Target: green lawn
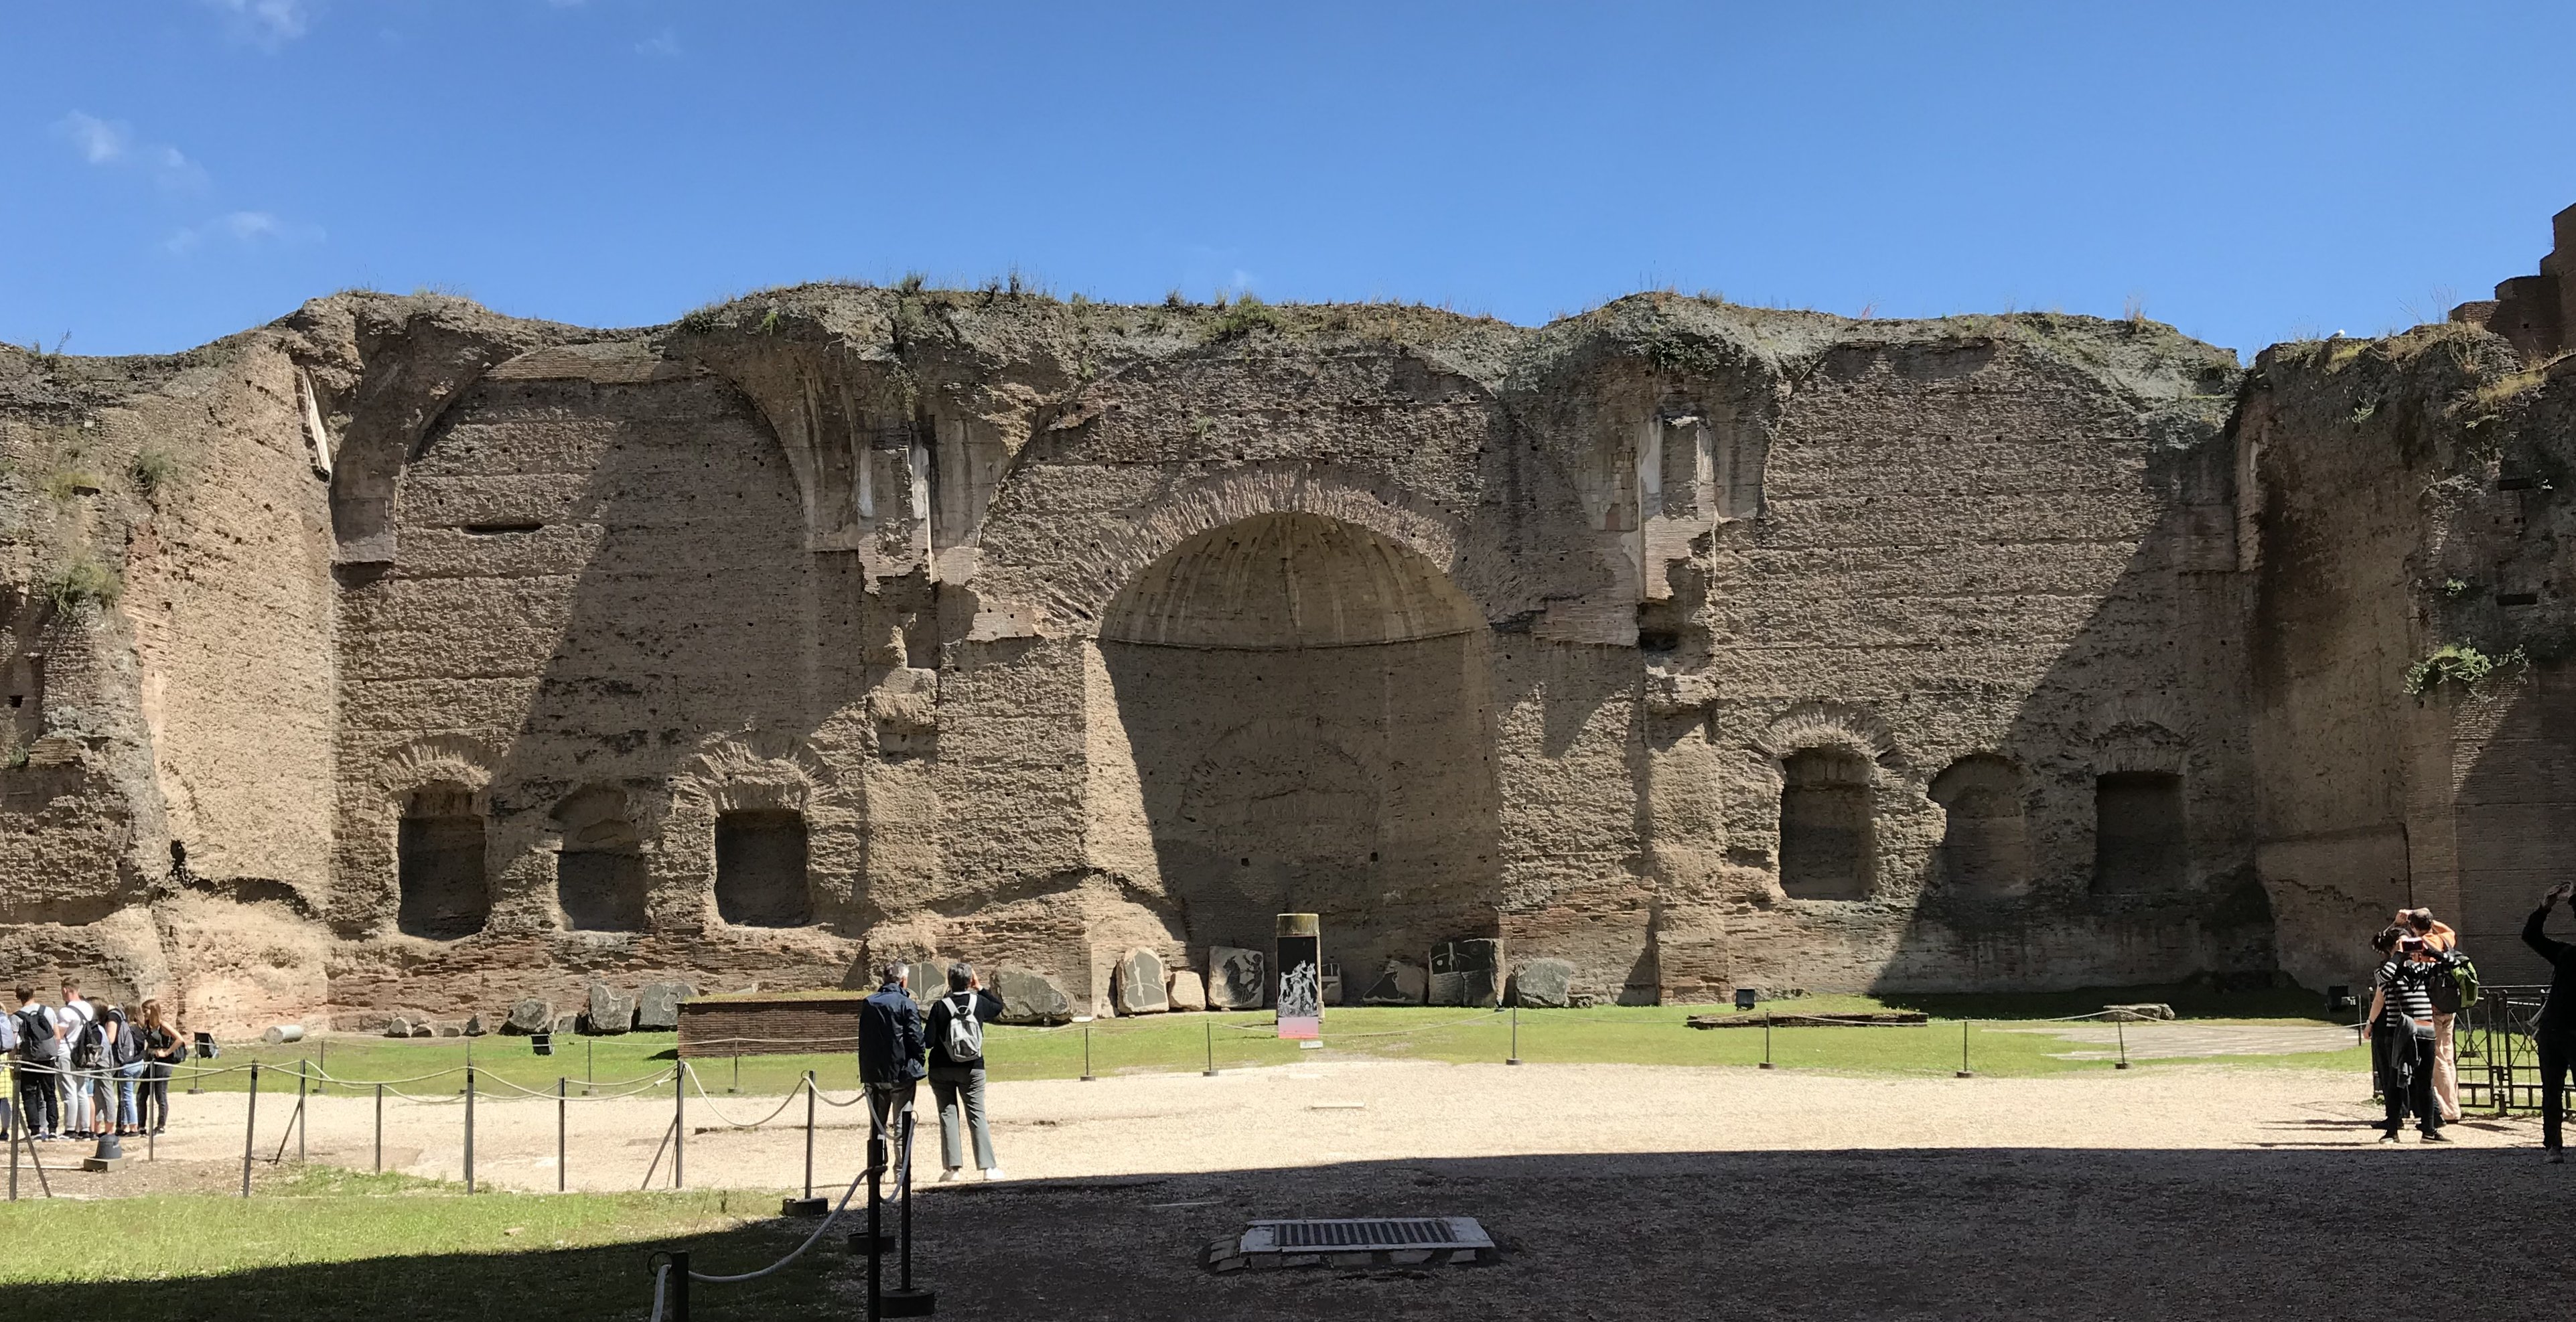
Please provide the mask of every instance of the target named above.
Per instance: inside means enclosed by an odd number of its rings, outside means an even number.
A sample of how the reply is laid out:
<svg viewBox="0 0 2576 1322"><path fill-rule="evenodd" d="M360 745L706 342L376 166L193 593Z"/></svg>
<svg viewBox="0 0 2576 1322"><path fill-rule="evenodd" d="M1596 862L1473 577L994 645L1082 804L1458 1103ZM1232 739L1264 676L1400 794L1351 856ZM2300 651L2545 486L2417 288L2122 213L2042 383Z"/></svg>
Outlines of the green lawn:
<svg viewBox="0 0 2576 1322"><path fill-rule="evenodd" d="M95 1201L32 1200L0 1205L0 1241L27 1248L0 1256L0 1281L16 1315L112 1316L128 1322L219 1317L636 1318L648 1311L651 1285L643 1265L649 1246L687 1246L698 1271L739 1272L765 1265L795 1245L813 1223L774 1221L775 1195L707 1192L548 1196L485 1193L467 1199L457 1187L401 1177L372 1177L316 1167L279 1181L254 1199L182 1194ZM790 1268L762 1281L724 1287L729 1316L808 1315L825 1274L850 1270L840 1237L829 1237ZM95 1246L96 1251L55 1251L46 1247Z"/></svg>
<svg viewBox="0 0 2576 1322"><path fill-rule="evenodd" d="M995 1026L988 1031L988 1066L998 1080L1072 1078L1084 1073L1086 1042L1093 1074L1198 1071L1212 1058L1219 1069L1289 1064L1302 1059L1367 1057L1490 1063L1514 1054L1513 1014L1450 1008L1338 1008L1328 1011L1323 1051L1310 1053L1273 1037L1268 1012L1150 1016L1040 1029ZM1936 1018L1926 1027L1781 1028L1769 1035L1772 1059L1781 1067L1861 1073L1947 1075L1960 1067L1963 1023L1970 1066L1979 1074L2026 1076L2109 1069L2109 1063L2055 1059L2076 1047L2050 1036L1978 1028L2097 1010L2106 1000L2163 999L2200 1022L2315 1023L2313 998L2303 993L2197 994L2155 988L2005 997L1810 997L1771 1003L1760 1009L1792 1014L1900 1008L1925 1010ZM480 1090L553 1089L561 1076L577 1094L590 1079L602 1091L653 1080L670 1068L674 1036L666 1033L556 1039L558 1055L537 1058L522 1037L405 1040L350 1036L280 1047L228 1046L219 1065L262 1061L262 1093L292 1092L299 1061L345 1080L403 1080L472 1063ZM1518 1012L1518 1056L1530 1062L1748 1066L1764 1058L1764 1034L1757 1029L1693 1030L1682 1026L1688 1015L1737 1013L1728 1007L1654 1006ZM807 1069L829 1090L856 1086L851 1054L746 1057L737 1063L720 1059L693 1062L708 1090L774 1095L790 1090ZM2367 1054L2357 1048L2337 1053L2227 1058L2242 1063L2362 1069ZM393 1085L403 1092L454 1092L464 1087L461 1073ZM236 1072L203 1080L207 1089L240 1090L248 1078Z"/></svg>

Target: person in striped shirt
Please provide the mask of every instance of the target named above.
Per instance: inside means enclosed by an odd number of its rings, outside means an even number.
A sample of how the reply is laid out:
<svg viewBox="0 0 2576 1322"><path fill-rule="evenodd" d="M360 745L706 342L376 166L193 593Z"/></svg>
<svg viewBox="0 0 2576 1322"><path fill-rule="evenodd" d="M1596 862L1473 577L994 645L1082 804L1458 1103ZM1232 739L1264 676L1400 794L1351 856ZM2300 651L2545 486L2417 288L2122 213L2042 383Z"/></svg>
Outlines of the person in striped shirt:
<svg viewBox="0 0 2576 1322"><path fill-rule="evenodd" d="M2435 1059L2434 1013L2429 990L2440 966L2417 957L2425 951L2424 938L2401 926L2391 926L2374 938L2373 945L2383 958L2375 979L2375 990L2369 1018L2382 1068L2381 1087L2386 1109L2381 1143L2396 1143L2407 1115L2413 1114L2425 1142L2449 1142L2441 1132L2442 1116L2433 1094Z"/></svg>

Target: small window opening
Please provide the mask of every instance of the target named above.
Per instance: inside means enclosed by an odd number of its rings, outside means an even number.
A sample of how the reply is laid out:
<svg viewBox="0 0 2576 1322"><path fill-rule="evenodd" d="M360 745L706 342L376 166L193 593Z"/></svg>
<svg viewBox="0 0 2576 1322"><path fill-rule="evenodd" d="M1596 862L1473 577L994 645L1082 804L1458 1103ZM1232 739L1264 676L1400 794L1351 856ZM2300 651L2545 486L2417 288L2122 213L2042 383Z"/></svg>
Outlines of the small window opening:
<svg viewBox="0 0 2576 1322"><path fill-rule="evenodd" d="M418 789L406 799L397 839L398 928L405 934L450 941L481 931L489 917L490 897L485 874L485 822L472 805L471 792L461 784L443 783Z"/></svg>
<svg viewBox="0 0 2576 1322"><path fill-rule="evenodd" d="M562 833L556 871L558 902L566 926L573 930L638 931L646 927L646 871L637 835L627 817L623 794L611 789L593 789L576 794L557 807L554 814Z"/></svg>
<svg viewBox="0 0 2576 1322"><path fill-rule="evenodd" d="M807 827L802 814L792 811L759 810L724 813L717 820L715 897L720 918L728 924L769 927L803 926L811 921Z"/></svg>
<svg viewBox="0 0 2576 1322"><path fill-rule="evenodd" d="M1808 749L1786 758L1780 813L1780 879L1783 890L1794 899L1861 899L1870 891L1874 867L1874 829L1871 796L1871 763L1854 751L1840 749Z"/></svg>
<svg viewBox="0 0 2576 1322"><path fill-rule="evenodd" d="M2185 881L2187 858L2181 776L2164 772L2116 772L2097 778L2095 888L2103 892L2128 893L2176 889Z"/></svg>

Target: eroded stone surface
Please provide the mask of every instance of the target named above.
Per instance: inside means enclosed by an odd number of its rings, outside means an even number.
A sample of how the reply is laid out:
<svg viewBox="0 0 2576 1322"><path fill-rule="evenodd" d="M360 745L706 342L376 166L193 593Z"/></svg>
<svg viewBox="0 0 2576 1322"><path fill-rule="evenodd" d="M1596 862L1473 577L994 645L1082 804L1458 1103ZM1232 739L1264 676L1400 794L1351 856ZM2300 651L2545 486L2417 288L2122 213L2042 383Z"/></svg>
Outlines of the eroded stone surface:
<svg viewBox="0 0 2576 1322"><path fill-rule="evenodd" d="M1207 992L1211 1008L1226 1010L1259 1009L1266 1003L1269 994L1266 969L1267 961L1263 952L1247 948L1219 946L1210 948L1207 978Z"/></svg>
<svg viewBox="0 0 2576 1322"><path fill-rule="evenodd" d="M1048 975L1024 968L1003 966L991 970L986 984L1004 1002L1000 1022L1016 1024L1056 1024L1069 1022L1074 1015L1072 999L1058 982Z"/></svg>
<svg viewBox="0 0 2576 1322"><path fill-rule="evenodd" d="M1511 986L1514 1004L1534 1008L1564 1008L1569 1005L1575 969L1569 961L1551 959L1521 961L1512 971Z"/></svg>
<svg viewBox="0 0 2576 1322"><path fill-rule="evenodd" d="M521 1035L550 1031L555 1018L552 1002L539 999L524 999L513 1004L503 1025L502 1032Z"/></svg>
<svg viewBox="0 0 2576 1322"><path fill-rule="evenodd" d="M635 1026L638 1031L673 1031L678 1027L679 1003L697 994L696 987L685 981L664 980L645 983L638 991Z"/></svg>
<svg viewBox="0 0 2576 1322"><path fill-rule="evenodd" d="M1120 962L1115 975L1118 1010L1120 1014L1142 1014L1163 1012L1171 1008L1163 964L1159 956L1150 950L1139 949L1128 953Z"/></svg>
<svg viewBox="0 0 2576 1322"><path fill-rule="evenodd" d="M600 982L593 982L587 988L586 1007L583 1017L584 1031L594 1035L614 1035L633 1030L636 1010L636 998Z"/></svg>
<svg viewBox="0 0 2576 1322"><path fill-rule="evenodd" d="M1204 984L1200 974L1193 970L1181 969L1172 972L1169 989L1169 1004L1172 1011L1185 1012L1203 1011L1208 1008Z"/></svg>

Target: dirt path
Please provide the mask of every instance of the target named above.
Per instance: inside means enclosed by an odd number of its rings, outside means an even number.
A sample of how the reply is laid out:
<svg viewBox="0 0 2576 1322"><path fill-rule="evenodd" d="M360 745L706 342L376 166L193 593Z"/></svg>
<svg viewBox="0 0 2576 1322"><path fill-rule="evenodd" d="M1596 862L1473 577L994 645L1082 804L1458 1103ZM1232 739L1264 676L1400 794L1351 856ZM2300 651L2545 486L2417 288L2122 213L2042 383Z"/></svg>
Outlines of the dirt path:
<svg viewBox="0 0 2576 1322"><path fill-rule="evenodd" d="M1925 1148L2106 1149L2236 1149L2370 1146L2372 1108L2350 1074L2281 1067L2161 1066L2123 1074L1970 1080L1638 1066L1490 1065L1344 1060L1218 1076L1166 1075L995 1084L990 1091L996 1143L1005 1168L1017 1179L1055 1179L1534 1155ZM781 1188L803 1181L803 1101L718 1095L688 1098L684 1178L691 1187ZM565 1111L568 1188L607 1191L669 1182L672 1101L663 1094L571 1102ZM548 1191L556 1187L557 1108L552 1098L477 1096L474 1176L486 1186ZM383 1161L385 1169L454 1180L464 1175L464 1103L457 1097L385 1103ZM156 1146L161 1159L237 1169L243 1149L243 1094L176 1097L177 1122ZM374 1100L336 1095L312 1097L304 1151L311 1160L367 1169L375 1163ZM817 1107L816 1183L840 1186L863 1161L864 1117L858 1108ZM262 1097L255 1156L297 1155L287 1127L293 1097ZM2464 1149L2533 1142L2529 1123L2474 1120L2452 1130ZM935 1122L922 1135L924 1179L937 1165ZM72 1164L85 1151L54 1144L48 1163ZM775 1116L760 1130L729 1130L724 1124ZM87 1177L100 1193L130 1183Z"/></svg>

